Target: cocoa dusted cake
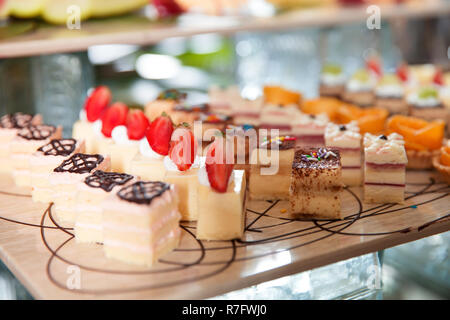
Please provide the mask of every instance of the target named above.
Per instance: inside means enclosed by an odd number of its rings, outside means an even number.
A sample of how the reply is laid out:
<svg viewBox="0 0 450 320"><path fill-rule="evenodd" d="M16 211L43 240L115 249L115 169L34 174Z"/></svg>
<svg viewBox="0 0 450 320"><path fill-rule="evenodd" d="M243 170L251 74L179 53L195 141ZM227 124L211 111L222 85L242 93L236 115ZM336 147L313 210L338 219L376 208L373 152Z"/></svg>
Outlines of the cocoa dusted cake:
<svg viewBox="0 0 450 320"><path fill-rule="evenodd" d="M301 218L305 217L317 219L341 219L341 195L343 188L341 176L342 167L339 150L327 148L302 148L296 150L292 166L292 173L290 189L290 210L293 215Z"/></svg>

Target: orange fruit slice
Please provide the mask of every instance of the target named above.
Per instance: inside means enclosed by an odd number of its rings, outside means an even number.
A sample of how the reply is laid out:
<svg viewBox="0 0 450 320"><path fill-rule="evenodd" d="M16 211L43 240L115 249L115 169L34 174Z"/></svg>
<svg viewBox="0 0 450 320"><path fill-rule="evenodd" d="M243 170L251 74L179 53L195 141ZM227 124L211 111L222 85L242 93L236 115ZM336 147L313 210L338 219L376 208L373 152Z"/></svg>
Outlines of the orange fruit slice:
<svg viewBox="0 0 450 320"><path fill-rule="evenodd" d="M450 166L450 147L448 146L446 147L442 147L441 151L441 155L440 160L441 164L445 165L446 166Z"/></svg>
<svg viewBox="0 0 450 320"><path fill-rule="evenodd" d="M265 101L270 104L281 105L285 106L291 104L300 104L301 98L302 97L300 93L294 91L288 90L279 86L265 86L263 90L264 91Z"/></svg>
<svg viewBox="0 0 450 320"><path fill-rule="evenodd" d="M338 109L341 104L340 100L335 98L325 97L314 99L304 101L301 107L302 112L310 114L316 114L326 113L331 121L335 121L337 117L337 113Z"/></svg>

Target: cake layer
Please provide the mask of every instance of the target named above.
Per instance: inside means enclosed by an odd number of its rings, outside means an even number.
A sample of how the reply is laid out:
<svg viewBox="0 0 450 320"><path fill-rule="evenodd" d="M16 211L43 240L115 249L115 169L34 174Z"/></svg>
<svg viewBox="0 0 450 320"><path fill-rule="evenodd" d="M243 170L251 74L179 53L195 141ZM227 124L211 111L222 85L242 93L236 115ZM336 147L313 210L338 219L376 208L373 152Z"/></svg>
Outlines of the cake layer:
<svg viewBox="0 0 450 320"><path fill-rule="evenodd" d="M130 172L131 162L134 157L139 151L139 145L137 144L126 145L116 144L111 145L107 146L107 152L111 158L111 171L116 172L123 173Z"/></svg>
<svg viewBox="0 0 450 320"><path fill-rule="evenodd" d="M31 187L31 178L29 170L16 170L14 169L12 173L15 184L20 187Z"/></svg>
<svg viewBox="0 0 450 320"><path fill-rule="evenodd" d="M103 234L102 227L101 225L80 223L76 223L74 228L75 232L75 238L76 242L81 243L103 243Z"/></svg>
<svg viewBox="0 0 450 320"><path fill-rule="evenodd" d="M141 178L142 180L159 181L163 181L166 171L164 164L162 159L155 159L143 156L139 153L134 156L134 157L130 165L130 174L134 175Z"/></svg>
<svg viewBox="0 0 450 320"><path fill-rule="evenodd" d="M93 154L98 153L97 142L97 138L94 132L93 128L93 124L87 121L82 121L80 120L75 122L73 126L73 130L72 134L73 138L79 141L84 140L85 142L85 152L89 154Z"/></svg>
<svg viewBox="0 0 450 320"><path fill-rule="evenodd" d="M361 167L357 168L344 168L343 166L342 171L342 182L347 186L359 186L362 184L363 176L363 172Z"/></svg>
<svg viewBox="0 0 450 320"><path fill-rule="evenodd" d="M70 206L54 204L53 208L52 206L52 211L53 215L57 220L58 222L74 224L75 223L77 214L77 210L75 206Z"/></svg>
<svg viewBox="0 0 450 320"><path fill-rule="evenodd" d="M342 188L338 188L335 192L330 192L323 194L319 194L306 190L300 192L294 201L290 201L291 208L291 213L295 216L303 217L304 216L311 216L315 218L334 219L341 219L341 200L340 196Z"/></svg>
<svg viewBox="0 0 450 320"><path fill-rule="evenodd" d="M343 167L361 167L362 165L362 159L360 151L350 151L344 150L340 152L341 154L341 162Z"/></svg>
<svg viewBox="0 0 450 320"><path fill-rule="evenodd" d="M404 186L382 185L378 185L364 184L364 201L370 203L404 203L404 192L405 188Z"/></svg>
<svg viewBox="0 0 450 320"><path fill-rule="evenodd" d="M31 192L33 202L48 203L53 202L54 194L53 190L50 188L38 187L40 188L33 188Z"/></svg>
<svg viewBox="0 0 450 320"><path fill-rule="evenodd" d="M364 173L365 177L365 182L368 183L394 184L405 184L405 167L399 168L395 168L375 169L371 167L366 165Z"/></svg>
<svg viewBox="0 0 450 320"><path fill-rule="evenodd" d="M0 158L0 173L11 173L13 168L12 165L11 160L8 158Z"/></svg>
<svg viewBox="0 0 450 320"><path fill-rule="evenodd" d="M181 221L197 221L198 203L198 179L197 175L198 169L194 168L190 168L190 169L184 172L176 171L167 171L164 180L165 182L173 184L177 186L179 202L178 208L181 215Z"/></svg>
<svg viewBox="0 0 450 320"><path fill-rule="evenodd" d="M291 174L279 174L271 176L262 176L258 174L252 172L249 179L249 193L250 199L255 200L289 200L289 191L291 180Z"/></svg>

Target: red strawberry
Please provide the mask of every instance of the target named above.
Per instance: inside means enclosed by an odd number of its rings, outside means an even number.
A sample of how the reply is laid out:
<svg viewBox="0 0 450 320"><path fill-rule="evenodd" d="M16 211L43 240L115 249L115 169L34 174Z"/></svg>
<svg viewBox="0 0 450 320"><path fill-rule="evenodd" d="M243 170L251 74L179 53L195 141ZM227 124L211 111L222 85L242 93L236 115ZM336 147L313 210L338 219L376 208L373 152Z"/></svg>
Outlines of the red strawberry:
<svg viewBox="0 0 450 320"><path fill-rule="evenodd" d="M161 155L168 155L169 151L171 137L174 130L172 120L164 112L161 116L156 118L150 125L147 129L145 134L149 143L150 147L157 153Z"/></svg>
<svg viewBox="0 0 450 320"><path fill-rule="evenodd" d="M433 83L439 86L443 86L444 85L444 81L442 71L441 69L437 69L434 75L433 79Z"/></svg>
<svg viewBox="0 0 450 320"><path fill-rule="evenodd" d="M159 16L163 18L165 17L176 16L182 14L184 11L178 4L175 0L153 0L153 4L157 10Z"/></svg>
<svg viewBox="0 0 450 320"><path fill-rule="evenodd" d="M225 147L222 145L225 143L224 139L215 139L213 143L209 146L206 158L206 162L205 164L209 182L212 188L216 191L220 193L225 193L227 190L230 177L233 171L234 165L233 163L229 164L226 163L226 158Z"/></svg>
<svg viewBox="0 0 450 320"><path fill-rule="evenodd" d="M95 88L91 95L86 99L84 108L85 108L87 118L89 122L93 122L101 118L103 113L110 103L111 99L111 93L108 87L104 86L100 86Z"/></svg>
<svg viewBox="0 0 450 320"><path fill-rule="evenodd" d="M403 82L407 82L409 77L408 67L407 64L401 64L397 69L396 74L397 72L397 75L400 79Z"/></svg>
<svg viewBox="0 0 450 320"><path fill-rule="evenodd" d="M366 67L373 72L379 77L381 77L383 72L382 73L382 68L381 63L379 59L375 57L370 57L366 62Z"/></svg>
<svg viewBox="0 0 450 320"><path fill-rule="evenodd" d="M189 169L192 165L195 160L195 157L197 153L197 142L192 131L186 128L177 128L172 135L170 146L169 155L170 159L175 163L180 171L185 171Z"/></svg>
<svg viewBox="0 0 450 320"><path fill-rule="evenodd" d="M127 128L128 138L132 140L138 140L142 139L145 135L146 129L149 127L150 123L148 119L142 110L133 110L128 113L126 126Z"/></svg>
<svg viewBox="0 0 450 320"><path fill-rule="evenodd" d="M107 109L102 118L102 131L103 135L109 138L111 137L111 133L113 129L117 126L126 124L127 120L128 107L124 104L120 102L116 102Z"/></svg>

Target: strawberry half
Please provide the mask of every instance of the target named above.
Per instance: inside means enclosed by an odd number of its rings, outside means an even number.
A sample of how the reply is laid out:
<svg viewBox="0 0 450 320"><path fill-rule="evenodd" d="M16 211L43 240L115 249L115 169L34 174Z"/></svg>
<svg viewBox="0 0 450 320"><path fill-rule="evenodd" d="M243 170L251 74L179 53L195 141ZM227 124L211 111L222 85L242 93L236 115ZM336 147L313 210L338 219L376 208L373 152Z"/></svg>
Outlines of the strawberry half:
<svg viewBox="0 0 450 320"><path fill-rule="evenodd" d="M170 158L176 165L179 171L185 171L189 169L195 161L195 157L197 153L197 142L192 131L186 128L177 128L172 135L170 146L169 155Z"/></svg>
<svg viewBox="0 0 450 320"><path fill-rule="evenodd" d="M128 138L132 140L139 140L143 138L148 127L149 127L150 123L148 119L142 110L133 110L128 113L126 127L127 125L127 130Z"/></svg>
<svg viewBox="0 0 450 320"><path fill-rule="evenodd" d="M164 113L161 116L156 118L150 125L147 129L145 134L151 148L157 153L161 155L168 155L170 146L170 142L174 129L173 124L171 118Z"/></svg>
<svg viewBox="0 0 450 320"><path fill-rule="evenodd" d="M153 0L153 4L155 7L158 13L159 17L163 18L172 16L176 16L182 14L184 11L178 4L175 0Z"/></svg>
<svg viewBox="0 0 450 320"><path fill-rule="evenodd" d="M206 158L206 162L205 164L209 182L212 188L216 191L220 193L225 193L228 187L228 183L234 168L234 164L226 164L226 153L224 152L225 148L223 145L224 143L223 139L215 139L213 143L209 146Z"/></svg>
<svg viewBox="0 0 450 320"><path fill-rule="evenodd" d="M442 71L441 69L437 69L435 72L433 79L433 83L439 86L443 86L444 85L444 81Z"/></svg>
<svg viewBox="0 0 450 320"><path fill-rule="evenodd" d="M109 138L111 137L111 133L113 129L117 126L126 124L127 120L128 107L124 104L120 102L116 102L107 109L102 118L102 131L103 135Z"/></svg>
<svg viewBox="0 0 450 320"><path fill-rule="evenodd" d="M108 87L104 86L100 86L95 88L91 95L86 99L84 108L85 108L87 118L89 122L93 122L101 118L103 113L110 103L111 99L111 93Z"/></svg>
<svg viewBox="0 0 450 320"><path fill-rule="evenodd" d="M402 82L407 82L409 77L408 66L407 64L402 64L397 68L396 73L398 77L399 77Z"/></svg>
<svg viewBox="0 0 450 320"><path fill-rule="evenodd" d="M366 63L367 69L368 69L375 73L377 77L381 77L383 73L381 63L379 59L375 57L372 57L368 59Z"/></svg>

